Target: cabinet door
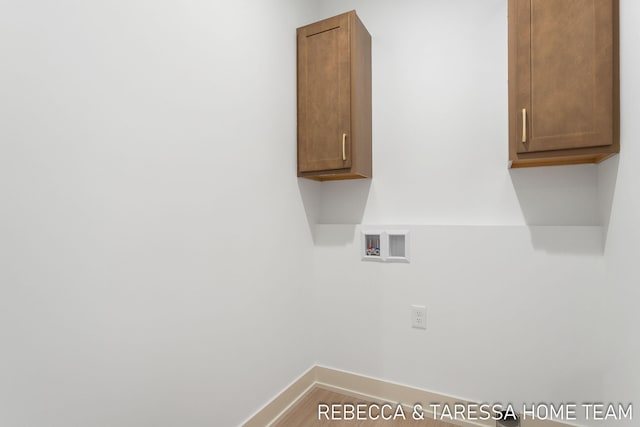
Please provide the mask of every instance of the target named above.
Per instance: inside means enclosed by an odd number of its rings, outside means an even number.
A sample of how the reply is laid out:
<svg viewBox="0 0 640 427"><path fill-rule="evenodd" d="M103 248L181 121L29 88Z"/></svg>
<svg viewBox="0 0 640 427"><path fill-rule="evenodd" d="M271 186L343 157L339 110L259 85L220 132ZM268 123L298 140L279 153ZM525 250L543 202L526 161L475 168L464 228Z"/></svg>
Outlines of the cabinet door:
<svg viewBox="0 0 640 427"><path fill-rule="evenodd" d="M351 167L350 96L350 43L349 20L347 15L341 15L300 29L297 36L298 54L298 172L308 172L341 169Z"/></svg>
<svg viewBox="0 0 640 427"><path fill-rule="evenodd" d="M513 4L516 24L516 68L515 79L516 97L513 114L516 127L517 153L525 153L612 145L614 141L613 128L614 122L613 101L614 81L613 26L613 0L515 0Z"/></svg>

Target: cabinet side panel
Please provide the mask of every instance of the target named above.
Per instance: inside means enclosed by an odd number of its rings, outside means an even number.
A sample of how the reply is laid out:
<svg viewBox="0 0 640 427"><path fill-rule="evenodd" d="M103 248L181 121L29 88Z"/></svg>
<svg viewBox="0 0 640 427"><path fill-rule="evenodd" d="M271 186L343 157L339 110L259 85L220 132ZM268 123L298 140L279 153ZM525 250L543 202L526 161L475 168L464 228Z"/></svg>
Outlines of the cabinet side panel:
<svg viewBox="0 0 640 427"><path fill-rule="evenodd" d="M372 93L371 36L356 14L354 12L353 17L352 47L352 90L351 97L352 137L353 172L363 177L372 177Z"/></svg>
<svg viewBox="0 0 640 427"><path fill-rule="evenodd" d="M620 18L619 11L619 0L612 0L612 7L613 35L612 39L613 45L613 95L612 99L613 105L613 142L610 147L612 153L620 153L620 62L619 27Z"/></svg>

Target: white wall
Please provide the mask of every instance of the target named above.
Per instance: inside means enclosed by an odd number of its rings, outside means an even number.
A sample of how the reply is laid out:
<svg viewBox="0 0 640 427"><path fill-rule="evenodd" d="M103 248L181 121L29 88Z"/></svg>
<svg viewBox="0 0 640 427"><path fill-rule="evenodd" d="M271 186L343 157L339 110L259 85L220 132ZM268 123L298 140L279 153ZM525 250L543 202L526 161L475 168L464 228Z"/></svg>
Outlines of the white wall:
<svg viewBox="0 0 640 427"><path fill-rule="evenodd" d="M0 5L0 307L0 426L236 426L314 362L306 331L295 322L304 313L298 302L308 300L312 253L311 234L295 173L295 28L312 20L313 4L292 0L227 2L158 0L94 2L25 0ZM314 185L304 184L305 198L314 201Z"/></svg>
<svg viewBox="0 0 640 427"><path fill-rule="evenodd" d="M315 362L469 398L506 400L638 397L637 343L633 341L638 276L633 266L638 249L637 149L632 147L639 90L632 76L638 75L637 33L632 32L640 12L632 0L622 0L622 154L618 163L507 171L507 77L506 0L307 1L179 2L175 0L92 2L26 0L0 6L0 266L0 425L172 426L237 425ZM319 184L295 178L295 27L355 8L373 35L374 180ZM353 246L357 228L342 225L318 227L312 247L311 229L314 222L342 224L433 224L427 227L414 226L414 259L410 265L362 264ZM426 303L430 328L423 335L408 328L408 304ZM496 333L521 338L519 346L502 351L492 344ZM309 312L306 304L317 307L317 324L307 330L296 323ZM507 306L507 318L495 310L506 296L519 304ZM607 225L606 255L601 257L600 223ZM524 225L579 225L587 227L529 228Z"/></svg>
<svg viewBox="0 0 640 427"><path fill-rule="evenodd" d="M640 152L639 140L640 126L637 116L640 109L640 56L637 47L640 43L640 35L637 30L637 24L640 19L640 3L630 0L622 0L620 5L621 25L621 151L618 163L605 163L600 166L600 181L606 191L605 195L610 204L606 252L607 277L606 282L609 312L615 317L606 337L610 349L605 380L606 399L615 401L634 402L637 410L640 405L640 369L638 365L640 358L640 341L638 337L638 327L640 320L637 303L640 299L640 273L638 269L638 257L640 253L640 197L638 192ZM636 425L636 421L627 423L622 425Z"/></svg>
<svg viewBox="0 0 640 427"><path fill-rule="evenodd" d="M604 272L601 230L597 227L455 226L410 226L411 261L408 265L360 261L360 233L367 226L335 225L318 225L316 241L317 283L314 299L320 325L317 352L321 364L477 401L511 403L519 407L525 402L592 402L602 400L602 366L606 348L601 347L602 291ZM409 306L413 304L426 305L427 331L410 328ZM532 235L546 246L537 248L532 242Z"/></svg>
<svg viewBox="0 0 640 427"><path fill-rule="evenodd" d="M323 16L330 16L355 8L372 35L373 108L373 157L374 177L371 182L333 182L323 184L320 223L378 223L520 225L597 225L597 169L593 166L576 166L547 169L508 170L507 166L508 108L507 77L507 0L403 0L391 2L364 0L323 0Z"/></svg>
<svg viewBox="0 0 640 427"><path fill-rule="evenodd" d="M639 15L635 2L622 0L622 155L597 166L593 165L507 170L507 2L503 0L405 0L396 2L327 0L322 3L324 17L355 8L373 37L373 90L374 178L370 181L334 182L322 184L319 226L316 231L316 302L320 327L316 348L319 363L476 400L575 402L601 400L638 401L638 347L631 338L638 319L632 310L638 274L633 268L640 240L637 223L639 205L636 191L638 155L633 147L634 115L639 109L633 76L637 75L637 33L631 34ZM406 225L414 231L411 265L381 265L361 262L357 255L358 229L347 224ZM425 334L409 329L408 306L415 303L427 305L429 327ZM517 345L500 349L496 335L516 338ZM503 298L516 303L506 307L506 316L497 314Z"/></svg>

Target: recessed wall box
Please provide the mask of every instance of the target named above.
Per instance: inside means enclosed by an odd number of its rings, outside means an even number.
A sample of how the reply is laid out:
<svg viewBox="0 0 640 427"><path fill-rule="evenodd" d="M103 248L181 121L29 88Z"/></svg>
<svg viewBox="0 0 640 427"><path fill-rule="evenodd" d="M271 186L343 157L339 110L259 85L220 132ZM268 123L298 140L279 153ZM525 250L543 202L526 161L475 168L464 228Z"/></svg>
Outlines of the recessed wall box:
<svg viewBox="0 0 640 427"><path fill-rule="evenodd" d="M362 231L362 242L360 246L361 247L362 259L377 260L382 260L381 246L382 242L383 232L370 230L368 231Z"/></svg>
<svg viewBox="0 0 640 427"><path fill-rule="evenodd" d="M385 261L396 262L409 262L409 232L406 230L363 230L360 248L361 254L363 260Z"/></svg>
<svg viewBox="0 0 640 427"><path fill-rule="evenodd" d="M385 232L388 242L388 251L386 261L409 262L409 232L405 230L389 230Z"/></svg>

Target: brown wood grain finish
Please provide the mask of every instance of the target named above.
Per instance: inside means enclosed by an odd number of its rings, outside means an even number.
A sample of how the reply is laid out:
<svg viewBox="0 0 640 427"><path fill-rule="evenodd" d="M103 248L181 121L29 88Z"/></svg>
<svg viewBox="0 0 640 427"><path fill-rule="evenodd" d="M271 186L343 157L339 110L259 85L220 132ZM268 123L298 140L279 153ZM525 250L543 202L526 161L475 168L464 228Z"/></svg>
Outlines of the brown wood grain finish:
<svg viewBox="0 0 640 427"><path fill-rule="evenodd" d="M376 403L380 405L387 402L373 402L362 399L353 398L345 395L324 389L320 387L315 387L286 413L280 420L275 423L272 427L318 427L322 426L341 427L454 427L458 427L454 425L440 420L431 420L428 416L423 420L413 420L410 415L412 413L407 409L407 419L385 420L380 419L376 420L328 420L323 417L318 418L318 405L322 403L330 405L333 404L343 404L347 403L354 404L363 403L367 404ZM392 404L394 408L396 404Z"/></svg>
<svg viewBox="0 0 640 427"><path fill-rule="evenodd" d="M306 27L298 32L299 68L298 74L299 88L299 139L306 142L299 145L299 171L309 172L350 167L351 155L347 156L347 160L343 161L342 140L342 133L350 134L350 78L349 49L349 17L342 15Z"/></svg>
<svg viewBox="0 0 640 427"><path fill-rule="evenodd" d="M617 0L509 0L509 53L510 159L515 167L540 165L534 160L540 159L542 164L567 164L600 161L619 151L618 123L619 119L618 72L618 13ZM527 139L523 143L523 130ZM526 108L526 116L520 113Z"/></svg>
<svg viewBox="0 0 640 427"><path fill-rule="evenodd" d="M364 178L371 175L371 36L353 11L312 24L297 29L298 71L298 176L319 180Z"/></svg>
<svg viewBox="0 0 640 427"><path fill-rule="evenodd" d="M352 100L351 104L352 130L352 139L357 142L353 147L352 155L354 164L352 170L363 177L372 177L372 91L371 36L355 12L352 16L355 30L352 41L353 46L352 67Z"/></svg>

